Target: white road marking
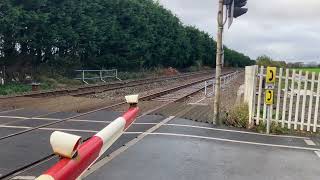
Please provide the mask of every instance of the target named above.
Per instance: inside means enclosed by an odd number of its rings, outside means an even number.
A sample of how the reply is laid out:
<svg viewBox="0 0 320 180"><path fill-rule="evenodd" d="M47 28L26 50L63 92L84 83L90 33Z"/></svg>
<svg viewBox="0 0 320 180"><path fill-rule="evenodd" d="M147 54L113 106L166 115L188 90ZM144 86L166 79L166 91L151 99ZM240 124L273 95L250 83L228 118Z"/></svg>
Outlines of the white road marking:
<svg viewBox="0 0 320 180"><path fill-rule="evenodd" d="M54 118L45 118L35 117L27 118L29 117L13 116L0 116L0 118L18 119L22 119L26 120L30 119L31 120L36 120L53 121L57 121L62 120L64 119ZM93 120L77 119L71 119L66 121L67 122L81 122L96 123L107 124L113 122L111 121L101 121ZM155 125L158 123L135 123L133 124L142 125Z"/></svg>
<svg viewBox="0 0 320 180"><path fill-rule="evenodd" d="M39 128L39 130L48 130L52 131L50 130L57 131L63 131L78 132L84 132L95 133L99 131L90 130L86 130L72 129L54 128ZM24 126L16 126L4 125L0 125L0 128L6 128L21 129L30 129L34 127Z"/></svg>
<svg viewBox="0 0 320 180"><path fill-rule="evenodd" d="M305 143L308 145L312 146L316 146L316 144L310 139L304 139Z"/></svg>
<svg viewBox="0 0 320 180"><path fill-rule="evenodd" d="M0 116L0 118L4 118L15 119L31 119L27 117L15 116Z"/></svg>
<svg viewBox="0 0 320 180"><path fill-rule="evenodd" d="M214 128L198 126L187 125L179 124L164 124L164 126L168 126L185 127L195 128L202 129L219 131L228 132L233 132L237 133L250 134L263 136L278 137L289 138L302 139L306 141L307 141L310 139L307 137L291 136L287 135L275 135L269 134L271 135L253 132L243 131L226 129ZM40 128L43 130L60 130L78 132L96 132L98 131L91 130L87 130L69 129L49 128ZM74 122L81 122L96 123L107 124L113 122L111 121L103 121L85 120L72 119L67 121ZM24 126L13 126L6 124L2 124L4 125L0 125L0 127L5 128L10 128L27 129L32 128L34 127ZM59 120L61 119L47 118L32 118L34 119L45 120L52 121ZM132 124L139 125L157 125L157 123L134 123ZM12 116L8 116L9 118L13 118ZM21 118L25 119L25 117L18 117ZM5 116L0 116L0 118L3 117Z"/></svg>
<svg viewBox="0 0 320 180"><path fill-rule="evenodd" d="M25 109L23 108L20 108L11 110L1 111L0 114L3 113L13 112Z"/></svg>
<svg viewBox="0 0 320 180"><path fill-rule="evenodd" d="M112 122L113 121L105 121L89 120L75 119L71 119L66 121L67 122L84 122L93 123L108 124ZM52 121L58 121L63 119L47 118L31 118L37 120ZM132 124L141 125L155 125L158 123L134 123Z"/></svg>
<svg viewBox="0 0 320 180"><path fill-rule="evenodd" d="M72 129L56 128L39 128L39 130L57 131L74 132L79 132L96 133L100 131L90 130L86 130L76 129ZM23 129L29 129L34 127L22 126L12 126L4 125L0 125L0 128L6 128ZM126 132L123 134L141 134L144 132Z"/></svg>
<svg viewBox="0 0 320 180"><path fill-rule="evenodd" d="M320 158L320 151L314 151L316 155Z"/></svg>
<svg viewBox="0 0 320 180"><path fill-rule="evenodd" d="M202 129L211 130L227 132L231 132L247 134L259 135L263 136L280 137L289 138L304 139L308 139L310 138L296 136L280 135L264 134L253 132L243 131L227 129L214 128L198 126L187 125L179 124L166 124L163 126L171 126L182 127L186 127Z"/></svg>
<svg viewBox="0 0 320 180"><path fill-rule="evenodd" d="M86 172L82 178L84 178L96 171L113 159L123 152L127 150L128 148L132 146L138 142L142 139L149 134L150 134L171 120L175 118L175 116L170 116L170 117L165 119L145 132L140 135L136 138L132 140L125 145L113 152L108 156L104 158L95 164Z"/></svg>
<svg viewBox="0 0 320 180"><path fill-rule="evenodd" d="M11 179L15 180L33 180L37 177L33 176L16 176Z"/></svg>
<svg viewBox="0 0 320 180"><path fill-rule="evenodd" d="M201 139L213 140L225 142L229 142L236 143L245 144L262 146L275 147L291 149L305 150L312 151L320 151L320 149L314 148L303 147L295 146L280 145L276 144L260 143L247 141L243 141L228 139L220 138L208 137L204 136L188 135L183 134L165 133L148 133L151 135L157 135L170 136L183 137L187 137Z"/></svg>
<svg viewBox="0 0 320 180"><path fill-rule="evenodd" d="M188 103L189 105L193 105L204 106L208 106L208 104L204 103L199 103L195 102L197 103Z"/></svg>

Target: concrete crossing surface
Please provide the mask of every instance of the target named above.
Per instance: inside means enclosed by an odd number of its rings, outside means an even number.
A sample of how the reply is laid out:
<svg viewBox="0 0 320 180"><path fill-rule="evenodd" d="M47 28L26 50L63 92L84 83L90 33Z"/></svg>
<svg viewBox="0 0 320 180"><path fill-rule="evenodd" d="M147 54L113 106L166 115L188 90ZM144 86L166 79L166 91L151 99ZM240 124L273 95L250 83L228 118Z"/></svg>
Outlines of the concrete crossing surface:
<svg viewBox="0 0 320 180"><path fill-rule="evenodd" d="M229 179L244 180L263 179L267 180L274 179L294 180L309 179L314 180L319 179L320 169L320 141L316 138L288 136L263 135L236 129L220 128L204 123L195 122L179 118L156 115L148 115L138 119L129 129L85 175L84 179L104 179L121 180L128 179L132 180L150 179L154 180L171 179ZM49 141L50 134L56 130L60 130L87 138L93 135L111 121L120 116L122 112L101 111L65 122L0 141L0 172L2 176L13 171L18 168L38 160L52 153ZM67 113L43 112L27 109L0 112L0 133L1 137L50 122L75 115L75 113ZM58 157L53 157L12 177L14 179L32 179L38 176L57 161Z"/></svg>

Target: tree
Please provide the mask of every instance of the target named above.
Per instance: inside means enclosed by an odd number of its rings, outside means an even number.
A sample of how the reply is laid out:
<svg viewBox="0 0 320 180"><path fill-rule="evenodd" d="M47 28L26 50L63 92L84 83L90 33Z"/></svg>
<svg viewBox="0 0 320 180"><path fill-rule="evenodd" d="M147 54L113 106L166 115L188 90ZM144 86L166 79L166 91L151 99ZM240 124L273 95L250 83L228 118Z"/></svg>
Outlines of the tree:
<svg viewBox="0 0 320 180"><path fill-rule="evenodd" d="M15 72L19 70L21 74L50 70L65 74L79 68L93 69L110 68L116 68L124 70L136 70L141 68L164 67L172 66L178 68L185 68L197 64L202 64L210 66L215 66L215 51L216 47L214 39L208 34L193 27L183 25L179 19L170 11L161 6L158 2L151 0L80 0L1 0L0 5L0 64L8 67L9 71ZM229 66L243 67L252 64L251 58L225 47L226 54L225 59Z"/></svg>
<svg viewBox="0 0 320 180"><path fill-rule="evenodd" d="M256 61L257 61L257 65L261 66L265 66L265 67L269 66L280 67L284 68L288 66L287 65L285 61L276 61L269 57L265 55L261 55L263 56L259 56Z"/></svg>

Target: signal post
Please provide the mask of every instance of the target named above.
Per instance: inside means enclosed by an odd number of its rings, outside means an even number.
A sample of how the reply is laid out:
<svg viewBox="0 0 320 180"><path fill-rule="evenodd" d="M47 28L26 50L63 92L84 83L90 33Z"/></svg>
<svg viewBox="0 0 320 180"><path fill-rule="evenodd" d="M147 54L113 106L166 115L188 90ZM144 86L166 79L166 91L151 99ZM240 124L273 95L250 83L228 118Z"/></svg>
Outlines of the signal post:
<svg viewBox="0 0 320 180"><path fill-rule="evenodd" d="M224 55L223 46L223 32L224 26L228 17L229 23L228 27L232 26L233 19L238 17L246 13L249 10L246 8L242 8L247 4L247 0L219 0L218 13L217 21L218 23L217 39L216 66L215 87L215 92L213 105L214 109L214 117L212 122L215 124L220 125L222 124L220 117L221 92L221 81L220 79L221 75L222 63ZM224 19L224 6L226 6L227 12L225 20Z"/></svg>

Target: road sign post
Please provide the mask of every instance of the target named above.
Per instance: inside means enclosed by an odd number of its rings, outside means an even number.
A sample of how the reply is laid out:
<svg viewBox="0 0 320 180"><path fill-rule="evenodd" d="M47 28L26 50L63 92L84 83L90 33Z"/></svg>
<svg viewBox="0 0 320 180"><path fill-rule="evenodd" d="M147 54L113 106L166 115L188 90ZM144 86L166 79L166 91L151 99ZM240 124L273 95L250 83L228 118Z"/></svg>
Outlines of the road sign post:
<svg viewBox="0 0 320 180"><path fill-rule="evenodd" d="M268 67L267 69L266 82L265 89L266 87L265 96L265 103L267 106L267 123L266 134L270 134L270 129L272 117L271 110L272 106L274 103L274 87L276 80L276 67Z"/></svg>
<svg viewBox="0 0 320 180"><path fill-rule="evenodd" d="M266 133L269 134L270 134L271 117L272 116L271 113L272 104L275 102L273 102L274 98L274 90L272 89L268 89L267 91L266 89L265 96L265 102L267 106L267 124Z"/></svg>

